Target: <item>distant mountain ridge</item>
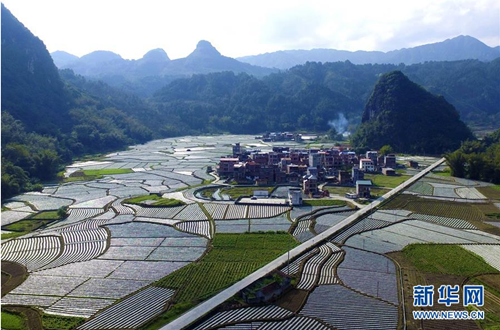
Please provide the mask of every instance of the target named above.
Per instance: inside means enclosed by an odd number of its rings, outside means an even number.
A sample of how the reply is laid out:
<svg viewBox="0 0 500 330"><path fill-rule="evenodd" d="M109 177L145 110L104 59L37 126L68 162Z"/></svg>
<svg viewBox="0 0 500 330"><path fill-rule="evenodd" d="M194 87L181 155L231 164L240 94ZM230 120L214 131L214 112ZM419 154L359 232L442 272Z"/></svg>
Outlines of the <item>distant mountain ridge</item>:
<svg viewBox="0 0 500 330"><path fill-rule="evenodd" d="M196 74L203 74L215 72L230 71L237 73L245 73L259 77L275 72L276 69L264 68L241 62L229 57L223 56L209 41L201 40L191 54L184 58L171 60L163 49L154 49L145 54L140 60L127 60L115 53L108 51L95 51L79 58L66 52L56 51L51 54L57 67L61 69L71 69L76 73L92 79L99 79L114 86L121 87L132 84L153 84L150 92L177 78L186 77Z"/></svg>
<svg viewBox="0 0 500 330"><path fill-rule="evenodd" d="M427 44L410 48L405 48L388 52L374 51L350 51L330 49L294 50L288 50L248 56L236 58L240 61L263 67L282 69L287 69L291 67L313 61L318 62L326 62L349 61L355 64L398 64L403 63L407 65L426 62L427 61L450 61L470 59L476 59L482 61L490 61L500 57L500 46L494 47L490 47L473 37L460 35L454 38L435 43Z"/></svg>

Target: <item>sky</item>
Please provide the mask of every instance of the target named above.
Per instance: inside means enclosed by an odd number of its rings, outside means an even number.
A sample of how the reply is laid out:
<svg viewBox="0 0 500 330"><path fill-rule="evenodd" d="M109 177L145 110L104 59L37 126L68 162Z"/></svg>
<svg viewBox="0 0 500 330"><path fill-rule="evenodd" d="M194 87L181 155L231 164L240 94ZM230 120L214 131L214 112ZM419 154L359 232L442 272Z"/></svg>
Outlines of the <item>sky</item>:
<svg viewBox="0 0 500 330"><path fill-rule="evenodd" d="M460 35L469 35L475 37L490 46L498 46L500 42L500 0L393 0L345 1L331 0L327 1L261 0L246 1L224 0L201 1L185 0L181 1L151 0L133 1L123 0L2 0L6 7L34 34L43 40L49 51L63 50L78 56L97 50L110 50L127 59L139 59L148 51L155 48L163 48L171 59L184 57L193 51L199 40L209 40L224 56L236 57L292 49L328 48L346 50L374 50L387 51L440 41Z"/></svg>

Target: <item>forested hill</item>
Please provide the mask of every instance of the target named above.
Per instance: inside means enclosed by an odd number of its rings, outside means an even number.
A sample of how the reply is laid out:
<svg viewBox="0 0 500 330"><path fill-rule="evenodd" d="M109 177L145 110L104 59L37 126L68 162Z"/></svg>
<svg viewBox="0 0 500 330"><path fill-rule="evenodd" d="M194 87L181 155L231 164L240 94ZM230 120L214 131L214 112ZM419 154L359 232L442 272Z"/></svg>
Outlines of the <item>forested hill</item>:
<svg viewBox="0 0 500 330"><path fill-rule="evenodd" d="M131 144L146 141L154 137L151 128L157 127L154 113L144 100L113 89L102 83L90 82L69 72L63 72L63 81L42 41L36 37L13 16L2 4L1 8L2 34L2 60L1 64L2 90L1 146L2 150L2 199L23 191L40 188L39 181L53 179L63 163L68 162L75 156L119 149ZM148 127L142 123L149 123Z"/></svg>
<svg viewBox="0 0 500 330"><path fill-rule="evenodd" d="M443 95L445 99L455 106L465 121L495 128L500 127L500 114L498 107L500 100L500 58L488 63L472 60L449 62L433 62L411 65L355 65L349 62L321 63L311 62L277 74L272 74L261 79L242 74L236 75L230 72L199 75L174 81L157 92L153 99L161 113L178 124L172 126L171 134L175 134L176 130L193 132L224 131L243 133L270 130L316 130L325 131L329 129L328 121L334 121L345 116L350 124L350 131L354 131L356 125L360 122L363 109L371 94L374 85L382 74L396 70L401 71L413 81L423 86L433 94Z"/></svg>
<svg viewBox="0 0 500 330"><path fill-rule="evenodd" d="M36 37L26 28L1 3L1 27L2 49L1 53L2 67L1 77L2 87L2 111L7 111L23 122L27 129L42 132L48 132L59 129L66 127L62 124L68 120L68 99L63 91L64 85L59 76L58 71L53 62L42 41Z"/></svg>
<svg viewBox="0 0 500 330"><path fill-rule="evenodd" d="M453 106L446 101L442 96L435 96L410 80L400 71L395 71L383 75L376 84L369 100L363 112L362 123L353 137L352 142L354 147L358 149L378 149L385 145L391 145L395 151L416 154L440 154L447 151L452 151L459 147L462 141L473 139L473 135L464 123L459 119L459 115Z"/></svg>

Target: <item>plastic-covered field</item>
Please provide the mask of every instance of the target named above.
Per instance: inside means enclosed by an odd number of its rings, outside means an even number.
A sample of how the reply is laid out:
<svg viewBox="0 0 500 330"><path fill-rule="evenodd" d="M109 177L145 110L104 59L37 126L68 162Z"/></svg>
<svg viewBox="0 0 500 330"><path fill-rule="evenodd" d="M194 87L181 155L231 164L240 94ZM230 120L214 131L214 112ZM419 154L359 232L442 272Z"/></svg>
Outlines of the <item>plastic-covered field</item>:
<svg viewBox="0 0 500 330"><path fill-rule="evenodd" d="M347 247L344 247L345 253L344 259L338 268L338 274L343 283L347 286L355 290L381 299L397 305L398 301L397 280L395 266L391 260L381 255Z"/></svg>
<svg viewBox="0 0 500 330"><path fill-rule="evenodd" d="M99 198L90 200L76 204L73 205L69 208L103 208L117 199L115 196L107 196Z"/></svg>
<svg viewBox="0 0 500 330"><path fill-rule="evenodd" d="M99 310L104 308L112 304L115 300L106 299L80 298L68 297L64 297L52 305L48 308L44 310L44 313L87 318L95 314Z"/></svg>
<svg viewBox="0 0 500 330"><path fill-rule="evenodd" d="M216 233L242 233L246 232L250 230L249 220L247 219L241 219L241 220L219 221L215 222L216 230L215 228Z"/></svg>
<svg viewBox="0 0 500 330"><path fill-rule="evenodd" d="M109 275L121 265L122 265L123 261L92 259L94 260L73 263L58 267L39 271L34 273L38 275L53 276L63 276L70 277L74 276L79 277L96 277L101 278L105 277Z"/></svg>
<svg viewBox="0 0 500 330"><path fill-rule="evenodd" d="M365 296L340 285L322 285L315 289L310 295L300 314L321 320L333 327L337 329L396 329L398 322L398 307L379 300Z"/></svg>
<svg viewBox="0 0 500 330"><path fill-rule="evenodd" d="M173 290L156 287L150 287L123 300L100 313L96 317L77 328L80 329L119 329L136 328L143 324L156 315L162 312L165 305L174 294Z"/></svg>
<svg viewBox="0 0 500 330"><path fill-rule="evenodd" d="M158 261L154 262L144 261L125 261L110 274L107 278L142 280L149 280L156 281L182 267L186 266L189 262L166 262Z"/></svg>
<svg viewBox="0 0 500 330"><path fill-rule="evenodd" d="M259 330L267 330L290 329L306 329L325 330L330 328L326 326L317 320L308 317L302 316L295 316L289 319L281 321L275 321L265 322L258 327ZM245 329L241 327L236 328L236 327L232 329ZM255 327L251 327L247 329L258 329ZM230 329L230 327L227 327L223 329Z"/></svg>
<svg viewBox="0 0 500 330"><path fill-rule="evenodd" d="M205 204L204 205L205 209L209 212L213 219L218 220L224 219L224 216L228 207L228 204L223 204L207 203Z"/></svg>
<svg viewBox="0 0 500 330"><path fill-rule="evenodd" d="M157 247L147 258L147 260L162 261L174 261L179 262L190 261L194 261L198 259L203 255L207 248L204 247Z"/></svg>
<svg viewBox="0 0 500 330"><path fill-rule="evenodd" d="M316 280L320 273L322 264L327 260L331 253L331 251L327 245L323 244L324 245L319 246L319 253L315 255L311 258L307 260L304 264L301 277L299 282L296 288L304 290L309 290L316 284Z"/></svg>
<svg viewBox="0 0 500 330"><path fill-rule="evenodd" d="M226 212L225 219L242 219L247 217L247 214L248 206L244 205L229 205L229 206Z"/></svg>
<svg viewBox="0 0 500 330"><path fill-rule="evenodd" d="M144 217L158 218L173 219L180 212L185 208L185 206L173 207L143 207L136 205L132 205L126 204L126 206L132 208L135 212L137 216Z"/></svg>
<svg viewBox="0 0 500 330"><path fill-rule="evenodd" d="M181 220L207 220L207 218L205 214L198 204L191 204L187 206L181 211L175 215L174 219Z"/></svg>
<svg viewBox="0 0 500 330"><path fill-rule="evenodd" d="M261 205L255 206L251 205L248 209L248 217L251 218L267 218L274 217L283 213L287 212L290 208L285 206L267 206Z"/></svg>
<svg viewBox="0 0 500 330"><path fill-rule="evenodd" d="M127 295L149 284L150 281L127 280L104 278L105 279L96 278L92 278L87 281L72 291L71 292L70 296L79 297L84 297L107 298L118 299Z"/></svg>
<svg viewBox="0 0 500 330"><path fill-rule="evenodd" d="M73 201L69 199L57 198L52 197L48 195L37 193L28 193L20 195L11 198L11 200L16 201L24 201L28 202L35 207L38 211L51 210L56 210L63 206L67 206L72 205Z"/></svg>
<svg viewBox="0 0 500 330"><path fill-rule="evenodd" d="M348 239L345 244L351 246L380 253L384 253L401 250L407 245L415 243L446 243L459 244L482 243L491 243L500 244L500 239L478 231L469 231L442 226L418 220L410 220L403 222L394 224L388 227L359 234Z"/></svg>
<svg viewBox="0 0 500 330"><path fill-rule="evenodd" d="M422 220L430 222L449 227L463 229L471 229L475 230L479 228L464 220L460 219L456 219L430 215L413 213L411 216L412 219Z"/></svg>
<svg viewBox="0 0 500 330"><path fill-rule="evenodd" d="M169 226L162 225L158 224L138 222L133 222L129 223L115 225L108 225L107 227L111 233L111 237L115 238L138 237L181 237L189 237L193 236L187 233L181 232Z"/></svg>
<svg viewBox="0 0 500 330"><path fill-rule="evenodd" d="M10 293L2 297L2 304L17 305L34 306L47 307L56 302L61 297L53 296L42 296L38 295L20 294L16 294Z"/></svg>
<svg viewBox="0 0 500 330"><path fill-rule="evenodd" d="M41 237L36 237L21 239L11 240L2 245L2 260L16 262L25 266L30 271L38 269L46 265L55 259L61 251L61 241L59 237L55 236L39 236Z"/></svg>
<svg viewBox="0 0 500 330"><path fill-rule="evenodd" d="M33 211L29 212L16 211L12 211L6 210L8 211L2 211L1 214L1 226L4 226L21 220L33 214Z"/></svg>
<svg viewBox="0 0 500 330"><path fill-rule="evenodd" d="M287 219L286 215L278 216L277 217L261 219L249 219L250 227L250 232L265 231L288 231L292 223Z"/></svg>
<svg viewBox="0 0 500 330"><path fill-rule="evenodd" d="M292 275L296 274L299 270L302 264L311 256L319 253L319 250L320 249L316 248L303 254L280 269L280 271L284 272L285 274Z"/></svg>
<svg viewBox="0 0 500 330"><path fill-rule="evenodd" d="M44 276L32 274L19 286L10 292L13 294L25 294L55 296L64 296L71 292L87 280L85 277L73 277L51 276Z"/></svg>
<svg viewBox="0 0 500 330"><path fill-rule="evenodd" d="M489 264L493 267L500 271L500 245L462 245L462 247L480 256Z"/></svg>
<svg viewBox="0 0 500 330"><path fill-rule="evenodd" d="M266 305L268 306L250 307L242 308L224 311L216 314L193 329L197 330L212 329L225 325L240 322L245 322L257 320L267 320L287 318L293 315L292 312L278 306L272 305Z"/></svg>
<svg viewBox="0 0 500 330"><path fill-rule="evenodd" d="M181 230L192 234L204 236L210 238L211 238L211 227L210 223L207 219L206 221L185 221L175 224L175 227Z"/></svg>

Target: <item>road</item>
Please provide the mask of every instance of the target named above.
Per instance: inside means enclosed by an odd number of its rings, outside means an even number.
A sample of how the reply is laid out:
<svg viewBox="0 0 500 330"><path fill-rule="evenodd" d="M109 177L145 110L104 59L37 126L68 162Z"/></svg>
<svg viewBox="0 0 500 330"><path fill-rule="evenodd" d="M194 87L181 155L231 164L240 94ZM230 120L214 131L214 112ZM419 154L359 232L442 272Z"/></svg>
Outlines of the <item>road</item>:
<svg viewBox="0 0 500 330"><path fill-rule="evenodd" d="M279 257L218 294L188 311L172 322L161 328L162 330L181 329L185 328L204 316L221 304L249 285L276 269L286 264L288 257L288 253ZM290 260L296 257L316 246L344 228L354 223L359 219L370 212L384 201L391 198L409 186L445 161L446 159L442 158L419 173L357 212L325 231L289 251Z"/></svg>

